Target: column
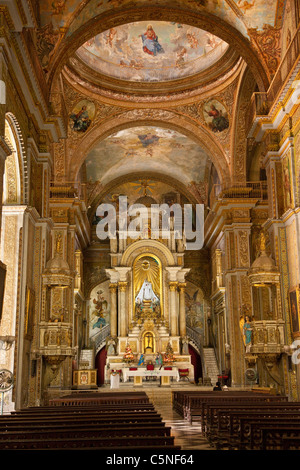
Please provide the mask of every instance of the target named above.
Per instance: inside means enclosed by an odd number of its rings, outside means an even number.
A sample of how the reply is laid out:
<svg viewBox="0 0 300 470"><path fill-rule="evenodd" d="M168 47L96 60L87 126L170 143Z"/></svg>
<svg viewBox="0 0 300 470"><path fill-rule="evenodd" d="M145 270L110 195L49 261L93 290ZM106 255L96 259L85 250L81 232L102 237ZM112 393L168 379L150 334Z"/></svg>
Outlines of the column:
<svg viewBox="0 0 300 470"><path fill-rule="evenodd" d="M109 286L110 294L110 305L111 303L110 310L110 323L111 335L113 338L117 336L117 284L112 282Z"/></svg>
<svg viewBox="0 0 300 470"><path fill-rule="evenodd" d="M185 337L186 335L186 321L185 300L185 291L186 283L179 283L179 333L181 337Z"/></svg>
<svg viewBox="0 0 300 470"><path fill-rule="evenodd" d="M178 283L175 281L173 281L169 283L170 295L170 308L171 332L171 336L177 336L178 334L178 323L177 318L176 299L176 295L177 287Z"/></svg>
<svg viewBox="0 0 300 470"><path fill-rule="evenodd" d="M119 317L120 323L119 332L121 337L127 336L127 332L126 311L126 292L128 283L126 281L122 281L118 283L120 300Z"/></svg>

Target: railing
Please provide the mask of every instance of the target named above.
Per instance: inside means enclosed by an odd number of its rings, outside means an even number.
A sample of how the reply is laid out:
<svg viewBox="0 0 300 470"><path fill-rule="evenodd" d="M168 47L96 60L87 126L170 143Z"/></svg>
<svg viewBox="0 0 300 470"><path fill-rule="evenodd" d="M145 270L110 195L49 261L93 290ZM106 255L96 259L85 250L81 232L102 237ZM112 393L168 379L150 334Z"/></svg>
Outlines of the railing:
<svg viewBox="0 0 300 470"><path fill-rule="evenodd" d="M281 61L277 70L273 78L268 91L268 101L273 102L278 96L278 95L287 81L288 77L290 77L298 61L300 53L300 24L284 56Z"/></svg>
<svg viewBox="0 0 300 470"><path fill-rule="evenodd" d="M84 183L74 182L59 182L50 182L50 198L54 198L58 199L63 198L77 198L81 200L86 201L86 186Z"/></svg>
<svg viewBox="0 0 300 470"><path fill-rule="evenodd" d="M107 325L103 327L97 335L96 337L95 335L94 345L96 353L99 351L102 345L110 334L110 325Z"/></svg>
<svg viewBox="0 0 300 470"><path fill-rule="evenodd" d="M252 198L266 201L268 198L268 194L267 181L259 181L255 182L247 182L243 184L235 184L232 186L227 188L220 184L214 185L211 191L209 199L210 206L212 207L217 200L228 199L247 199Z"/></svg>
<svg viewBox="0 0 300 470"><path fill-rule="evenodd" d="M251 324L253 330L252 334L252 338L251 353L257 354L262 353L276 353L281 352L283 345L282 341L283 335L283 327L282 322L278 322L275 320L263 320L259 321L253 321Z"/></svg>
<svg viewBox="0 0 300 470"><path fill-rule="evenodd" d="M251 101L247 113L247 128L249 133L256 117L261 116L267 116L273 104L278 100L280 93L288 81L297 70L297 65L300 66L299 62L300 50L300 24L291 42L282 59L272 80L268 90L266 93L253 93Z"/></svg>

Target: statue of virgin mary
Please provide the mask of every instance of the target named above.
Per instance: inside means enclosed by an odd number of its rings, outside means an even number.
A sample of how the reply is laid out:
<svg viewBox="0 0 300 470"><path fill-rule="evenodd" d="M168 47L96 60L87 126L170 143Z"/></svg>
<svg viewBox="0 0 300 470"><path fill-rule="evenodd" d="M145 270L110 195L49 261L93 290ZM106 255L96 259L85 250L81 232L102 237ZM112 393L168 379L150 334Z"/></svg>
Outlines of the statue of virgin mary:
<svg viewBox="0 0 300 470"><path fill-rule="evenodd" d="M143 284L137 296L136 297L136 302L139 301L142 303L145 299L146 300L153 302L159 302L159 299L155 293L154 293L151 282L144 280Z"/></svg>

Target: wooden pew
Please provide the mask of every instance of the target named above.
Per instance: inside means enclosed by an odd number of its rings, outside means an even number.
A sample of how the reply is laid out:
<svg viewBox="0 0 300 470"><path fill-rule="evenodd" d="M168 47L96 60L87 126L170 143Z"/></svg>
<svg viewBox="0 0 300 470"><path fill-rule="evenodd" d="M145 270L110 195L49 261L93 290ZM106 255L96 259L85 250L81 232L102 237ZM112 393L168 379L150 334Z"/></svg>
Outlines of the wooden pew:
<svg viewBox="0 0 300 470"><path fill-rule="evenodd" d="M290 419L275 420L269 419L257 421L249 423L250 431L250 439L249 450L282 450L282 436L300 436L300 421L298 418L295 422Z"/></svg>
<svg viewBox="0 0 300 470"><path fill-rule="evenodd" d="M201 422L205 422L206 416L206 407L201 405L205 404L212 404L230 403L243 404L247 405L247 403L257 403L280 402L284 402L288 400L288 398L283 396L279 397L270 395L271 396L255 394L250 395L233 395L230 393L225 392L221 392L216 396L212 396L212 394L206 396L196 397L192 396L188 398L189 402L185 414L185 419L189 420L191 425L194 420L200 420Z"/></svg>
<svg viewBox="0 0 300 470"><path fill-rule="evenodd" d="M96 437L92 439L89 437L85 438L69 437L57 438L42 440L44 439L26 439L20 440L16 439L12 439L4 441L0 440L0 450L49 450L78 449L82 450L111 449L109 450L136 448L147 448L152 450L157 447L161 449L174 449L174 436L135 436L131 437L127 436L125 437ZM181 447L177 446L175 447L178 449Z"/></svg>
<svg viewBox="0 0 300 470"><path fill-rule="evenodd" d="M282 437L282 450L290 450L288 451L295 450L300 450L300 436L292 436L284 434Z"/></svg>
<svg viewBox="0 0 300 470"><path fill-rule="evenodd" d="M72 401L64 400L53 406L41 407L35 407L17 411L10 415L0 416L0 449L112 449L125 448L180 449L179 445L174 447L174 438L171 434L171 428L166 426L145 393L136 393L133 397L128 394L121 394L102 396L77 396L78 401L72 397ZM83 406L79 405L83 399Z"/></svg>
<svg viewBox="0 0 300 470"><path fill-rule="evenodd" d="M126 392L122 393L115 393L107 394L101 393L77 394L67 395L59 398L51 399L49 402L49 406L53 406L57 407L62 406L68 407L69 406L89 406L101 404L128 404L132 403L137 404L143 404L150 403L149 398L145 392L132 392L134 393Z"/></svg>
<svg viewBox="0 0 300 470"><path fill-rule="evenodd" d="M239 425L232 426L232 420L228 430L222 428L222 426L218 428L217 432L211 434L208 438L210 442L214 442L214 444L217 449L228 448L232 450L249 450L251 446L250 442L252 429L249 427L251 423L265 422L267 420L274 420L274 422L279 423L283 420L287 420L299 422L300 420L300 413L298 408L296 417L294 410L286 411L282 411L279 409L267 409L259 408L255 410L244 409L244 412L232 411L232 416L234 420L239 422Z"/></svg>
<svg viewBox="0 0 300 470"><path fill-rule="evenodd" d="M124 425L128 427L133 426L140 426L146 424L150 426L164 424L161 417L153 417L143 418L139 417L123 418L121 416L108 419L93 417L62 418L60 419L46 418L30 420L18 419L14 420L6 419L0 421L0 431L12 428L24 428L26 429L38 427L71 426L75 424L79 426L88 426L92 427L97 426L122 426Z"/></svg>
<svg viewBox="0 0 300 470"><path fill-rule="evenodd" d="M300 409L300 403L286 402L281 402L273 401L275 402L249 403L245 404L227 403L216 404L207 403L203 403L202 409L206 408L206 412L202 415L206 415L206 419L202 422L203 431L204 436L215 431L234 430L234 428L239 426L239 415L248 412L250 415L257 410L259 412L263 411L276 412L277 410L281 413L285 411L292 411L296 414Z"/></svg>

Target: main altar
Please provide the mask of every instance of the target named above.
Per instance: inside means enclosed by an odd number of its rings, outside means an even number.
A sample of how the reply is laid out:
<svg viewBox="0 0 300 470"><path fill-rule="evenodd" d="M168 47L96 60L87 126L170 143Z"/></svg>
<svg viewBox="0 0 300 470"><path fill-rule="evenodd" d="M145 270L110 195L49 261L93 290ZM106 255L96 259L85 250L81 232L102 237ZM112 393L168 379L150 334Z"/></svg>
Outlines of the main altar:
<svg viewBox="0 0 300 470"><path fill-rule="evenodd" d="M143 366L155 364L156 354L162 357L161 371L166 365L176 370L174 380L178 380L178 369L188 370L188 377L191 381L195 377L188 346L188 339L186 333L186 318L185 297L186 277L189 271L184 266L184 248L182 240L176 240L172 231L170 238L153 239L146 219L144 232L147 236L133 239L129 236L124 240L117 231L117 238L111 240L111 268L105 270L109 279L110 303L110 334L106 340L107 356L105 370L105 382L109 382L112 371L124 371L123 376L128 377L125 370L131 367L137 367L143 355ZM129 364L126 359L125 354L128 346L133 353ZM172 362L167 357L167 352L172 349Z"/></svg>

